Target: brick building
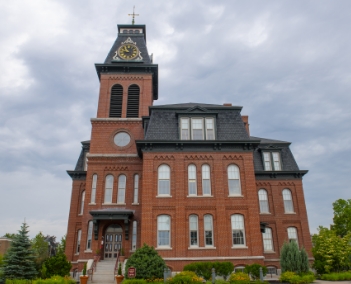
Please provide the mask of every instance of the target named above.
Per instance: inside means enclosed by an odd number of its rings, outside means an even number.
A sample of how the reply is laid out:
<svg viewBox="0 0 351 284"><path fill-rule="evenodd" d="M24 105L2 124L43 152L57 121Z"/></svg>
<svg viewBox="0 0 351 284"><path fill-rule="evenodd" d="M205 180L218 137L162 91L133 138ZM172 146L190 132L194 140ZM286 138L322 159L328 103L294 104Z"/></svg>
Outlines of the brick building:
<svg viewBox="0 0 351 284"><path fill-rule="evenodd" d="M68 172L73 181L67 236L66 253L74 268L81 268L83 263L92 258L96 250L102 247L101 256L105 259L114 259L122 246L127 258L144 243L154 246L173 271L180 271L185 264L199 260L232 261L237 269L249 263L261 263L274 269L279 267L279 252L284 241L292 240L305 247L310 255L311 242L301 177L308 172L299 169L289 148L288 142L250 136L248 117L241 115L241 107L224 104L185 103L153 106L153 101L158 99L158 65L153 63L146 46L146 27L142 25L118 25L118 35L104 63L95 65L100 82L100 88L97 117L91 119L92 129L90 140L82 142L82 149L75 170Z"/></svg>

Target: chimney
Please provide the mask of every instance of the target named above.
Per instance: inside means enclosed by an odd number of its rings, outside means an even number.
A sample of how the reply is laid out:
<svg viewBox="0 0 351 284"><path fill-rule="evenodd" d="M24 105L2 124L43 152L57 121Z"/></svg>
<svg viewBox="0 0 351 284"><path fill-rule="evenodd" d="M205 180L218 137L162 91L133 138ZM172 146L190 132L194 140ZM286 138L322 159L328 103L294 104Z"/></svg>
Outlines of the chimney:
<svg viewBox="0 0 351 284"><path fill-rule="evenodd" d="M232 103L224 103L223 106L232 106Z"/></svg>
<svg viewBox="0 0 351 284"><path fill-rule="evenodd" d="M248 120L248 116L246 115L242 115L242 119L244 123L244 125L248 134L249 135L250 135L249 126Z"/></svg>

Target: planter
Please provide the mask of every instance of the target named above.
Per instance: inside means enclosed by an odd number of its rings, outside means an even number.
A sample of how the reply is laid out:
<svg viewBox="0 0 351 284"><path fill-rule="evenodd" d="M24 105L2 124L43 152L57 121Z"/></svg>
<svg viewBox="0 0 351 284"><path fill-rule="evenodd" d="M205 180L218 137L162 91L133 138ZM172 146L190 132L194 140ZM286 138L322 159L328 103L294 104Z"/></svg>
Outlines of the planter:
<svg viewBox="0 0 351 284"><path fill-rule="evenodd" d="M80 283L83 284L87 284L87 283L89 276L85 275L81 275L80 278Z"/></svg>
<svg viewBox="0 0 351 284"><path fill-rule="evenodd" d="M115 275L116 280L117 284L119 284L123 281L124 277L123 275Z"/></svg>

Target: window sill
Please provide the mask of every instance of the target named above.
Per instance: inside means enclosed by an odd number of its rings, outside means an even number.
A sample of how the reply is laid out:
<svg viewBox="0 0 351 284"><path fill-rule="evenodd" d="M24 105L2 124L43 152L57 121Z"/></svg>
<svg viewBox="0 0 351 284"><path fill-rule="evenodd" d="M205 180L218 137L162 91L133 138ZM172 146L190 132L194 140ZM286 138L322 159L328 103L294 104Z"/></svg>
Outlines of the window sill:
<svg viewBox="0 0 351 284"><path fill-rule="evenodd" d="M139 205L139 203L133 203L130 205Z"/></svg>
<svg viewBox="0 0 351 284"><path fill-rule="evenodd" d="M76 256L80 254L78 253L73 254Z"/></svg>
<svg viewBox="0 0 351 284"><path fill-rule="evenodd" d="M81 213L79 214L77 215L79 216L83 216L83 214Z"/></svg>
<svg viewBox="0 0 351 284"><path fill-rule="evenodd" d="M172 248L170 247L156 247L155 250L172 250Z"/></svg>
<svg viewBox="0 0 351 284"><path fill-rule="evenodd" d="M96 205L96 203L90 203L87 205Z"/></svg>
<svg viewBox="0 0 351 284"><path fill-rule="evenodd" d="M92 253L92 250L85 250L84 253Z"/></svg>
<svg viewBox="0 0 351 284"><path fill-rule="evenodd" d="M126 205L126 203L118 203L115 205Z"/></svg>
<svg viewBox="0 0 351 284"><path fill-rule="evenodd" d="M235 197L239 197L243 198L245 196L241 195L229 195L227 196L232 198Z"/></svg>
<svg viewBox="0 0 351 284"><path fill-rule="evenodd" d="M271 215L271 213L269 212L263 212L258 214L262 215Z"/></svg>
<svg viewBox="0 0 351 284"><path fill-rule="evenodd" d="M116 203L102 203L102 206L106 206L115 205L120 205Z"/></svg>
<svg viewBox="0 0 351 284"><path fill-rule="evenodd" d="M270 250L268 251L264 251L264 254L274 254L277 252Z"/></svg>
<svg viewBox="0 0 351 284"><path fill-rule="evenodd" d="M157 195L156 198L172 198L172 196L170 195Z"/></svg>
<svg viewBox="0 0 351 284"><path fill-rule="evenodd" d="M296 214L296 212L286 212L283 214Z"/></svg>
<svg viewBox="0 0 351 284"><path fill-rule="evenodd" d="M239 245L241 246L237 245L239 246L232 246L232 249L248 249L248 247L244 245Z"/></svg>
<svg viewBox="0 0 351 284"><path fill-rule="evenodd" d="M185 197L190 198L202 198L211 197L215 197L212 195L189 195Z"/></svg>
<svg viewBox="0 0 351 284"><path fill-rule="evenodd" d="M216 249L216 247L210 246L206 247L188 247L188 250L203 250L201 249L207 250Z"/></svg>

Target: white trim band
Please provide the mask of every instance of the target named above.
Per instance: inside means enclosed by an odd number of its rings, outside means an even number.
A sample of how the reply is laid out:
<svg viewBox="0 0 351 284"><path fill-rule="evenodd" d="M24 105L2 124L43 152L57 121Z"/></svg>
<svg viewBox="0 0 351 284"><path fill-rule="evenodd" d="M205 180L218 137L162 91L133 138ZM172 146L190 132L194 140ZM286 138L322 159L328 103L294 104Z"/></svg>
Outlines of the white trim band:
<svg viewBox="0 0 351 284"><path fill-rule="evenodd" d="M100 121L107 122L117 122L134 121L142 121L142 118L90 118L91 122L102 122Z"/></svg>
<svg viewBox="0 0 351 284"><path fill-rule="evenodd" d="M87 158L92 157L139 157L138 154L89 154L89 152L86 156Z"/></svg>

